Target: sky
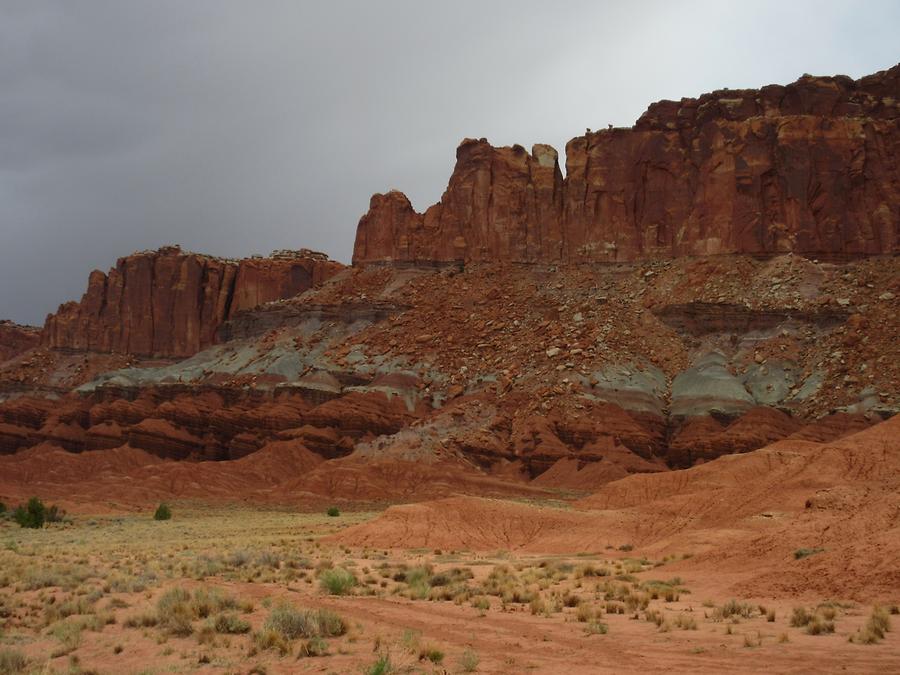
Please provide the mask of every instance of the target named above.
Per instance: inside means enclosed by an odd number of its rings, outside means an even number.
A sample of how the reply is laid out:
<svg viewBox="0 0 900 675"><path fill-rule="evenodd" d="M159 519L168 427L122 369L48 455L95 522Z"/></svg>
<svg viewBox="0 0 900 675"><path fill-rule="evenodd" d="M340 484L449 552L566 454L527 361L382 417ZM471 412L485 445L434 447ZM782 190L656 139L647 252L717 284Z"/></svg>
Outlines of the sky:
<svg viewBox="0 0 900 675"><path fill-rule="evenodd" d="M189 250L230 257L264 254L279 248L312 248L349 263L356 226L373 193L400 188L420 211L439 199L451 174L457 144L465 137L486 137L496 145L550 143L562 153L568 138L608 125L631 126L652 101L693 96L724 87L733 89L794 81L802 74L863 76L900 62L900 2L807 0L535 2L531 0L434 2L385 0L303 2L299 0L0 0L0 317L37 325L62 302L81 298L91 269L108 270L120 256L174 242Z"/></svg>

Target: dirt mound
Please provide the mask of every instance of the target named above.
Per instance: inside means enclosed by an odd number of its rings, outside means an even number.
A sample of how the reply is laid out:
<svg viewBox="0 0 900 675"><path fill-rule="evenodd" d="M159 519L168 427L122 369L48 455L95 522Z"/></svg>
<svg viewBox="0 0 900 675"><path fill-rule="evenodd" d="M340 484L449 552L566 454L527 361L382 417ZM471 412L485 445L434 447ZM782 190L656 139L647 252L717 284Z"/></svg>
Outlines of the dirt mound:
<svg viewBox="0 0 900 675"><path fill-rule="evenodd" d="M341 533L337 538L342 543L381 546L488 550L505 548L545 553L599 550L629 542L645 555L692 554L690 559L676 564L672 571L713 574L728 580L731 590L754 596L813 593L823 597L888 598L900 585L900 570L895 563L900 557L900 418L896 418L829 444L786 440L743 455L730 455L686 470L637 474L606 484L598 493L578 502L576 512L524 504L464 497L390 508L380 518ZM811 556L795 555L800 550L812 551ZM572 469L561 465L557 473Z"/></svg>
<svg viewBox="0 0 900 675"><path fill-rule="evenodd" d="M350 544L378 547L460 549L481 551L512 550L527 550L544 552L589 550L598 541L597 518L594 514L477 497L452 497L420 504L392 506L376 520L346 530L335 536L333 540Z"/></svg>

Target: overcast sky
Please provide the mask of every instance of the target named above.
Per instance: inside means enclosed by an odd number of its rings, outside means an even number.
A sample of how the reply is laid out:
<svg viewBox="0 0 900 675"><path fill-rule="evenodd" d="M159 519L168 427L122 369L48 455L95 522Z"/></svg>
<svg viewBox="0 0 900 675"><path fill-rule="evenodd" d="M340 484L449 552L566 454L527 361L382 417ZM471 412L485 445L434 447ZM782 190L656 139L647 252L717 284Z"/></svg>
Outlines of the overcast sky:
<svg viewBox="0 0 900 675"><path fill-rule="evenodd" d="M62 301L81 298L90 269L108 269L120 255L169 243L212 254L237 257L284 248L312 247L349 263L356 224L372 193L397 188L407 193L419 211L439 199L452 169L456 145L463 137L486 137L496 145L550 143L562 151L567 140L589 128L632 124L653 100L692 96L721 87L738 88L793 81L803 73L865 75L900 62L900 2L756 1L490 2L359 1L187 0L0 0L0 317L37 324Z"/></svg>

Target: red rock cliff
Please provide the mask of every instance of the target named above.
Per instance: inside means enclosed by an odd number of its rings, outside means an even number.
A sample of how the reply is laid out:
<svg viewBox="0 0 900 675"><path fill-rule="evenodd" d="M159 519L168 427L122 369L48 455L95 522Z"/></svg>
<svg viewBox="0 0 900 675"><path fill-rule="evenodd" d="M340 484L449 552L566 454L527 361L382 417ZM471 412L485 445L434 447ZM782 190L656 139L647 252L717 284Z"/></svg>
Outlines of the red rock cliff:
<svg viewBox="0 0 900 675"><path fill-rule="evenodd" d="M441 201L419 215L400 191L374 195L358 226L353 264L388 262L413 263L504 260L523 262L619 261L728 253L767 254L790 251L808 254L846 256L897 253L900 247L900 65L855 81L847 77L803 77L788 86L771 85L758 90L722 90L693 99L653 103L633 128L603 130L572 139L566 146L566 178L562 177L554 148L537 144L530 153L520 146L494 148L485 140L465 139L458 148L456 166Z"/></svg>
<svg viewBox="0 0 900 675"><path fill-rule="evenodd" d="M183 252L177 247L166 247L157 251L138 253L120 259L108 275L96 270L90 274L87 290L80 302L69 302L60 306L58 312L47 317L41 338L45 346L91 351L132 353L136 355L186 357L212 344L219 325L237 312L271 301L291 297L323 281L344 267L340 264L314 252L276 252L271 258L255 258L236 261Z"/></svg>
<svg viewBox="0 0 900 675"><path fill-rule="evenodd" d="M7 320L0 320L0 362L7 360L29 349L38 345L40 340L40 333L38 328L30 326L23 326Z"/></svg>

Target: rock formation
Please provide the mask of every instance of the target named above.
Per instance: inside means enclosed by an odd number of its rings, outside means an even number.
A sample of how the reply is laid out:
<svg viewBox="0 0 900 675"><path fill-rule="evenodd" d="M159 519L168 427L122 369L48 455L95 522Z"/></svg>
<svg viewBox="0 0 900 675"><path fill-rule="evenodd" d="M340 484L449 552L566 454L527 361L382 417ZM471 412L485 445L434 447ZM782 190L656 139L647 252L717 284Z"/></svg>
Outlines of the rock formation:
<svg viewBox="0 0 900 675"><path fill-rule="evenodd" d="M900 148L900 65L855 81L846 76L814 77L806 75L788 86L772 85L756 90L721 90L695 98L653 103L632 128L607 129L571 139L566 148L566 178L561 173L554 148L536 144L530 154L521 146L494 148L485 140L465 139L457 149L457 163L441 201L419 215L404 194L394 191L372 197L369 211L359 222L353 257L354 264L385 263L417 264L490 261L535 262L615 262L735 253L762 255L791 252L834 258L900 252L900 166L895 159Z"/></svg>
<svg viewBox="0 0 900 675"><path fill-rule="evenodd" d="M0 320L0 362L7 360L39 344L40 340L40 333L39 329L31 326L23 326L7 320Z"/></svg>
<svg viewBox="0 0 900 675"><path fill-rule="evenodd" d="M41 338L43 344L49 347L104 352L119 352L147 356L186 357L213 343L218 326L237 313L264 303L294 296L320 283L342 269L343 265L311 251L277 252L270 258L253 258L236 261L183 252L177 247L164 247L157 251L136 253L118 260L116 266L106 274L96 270L90 274L87 290L80 302L67 302L47 318Z"/></svg>

